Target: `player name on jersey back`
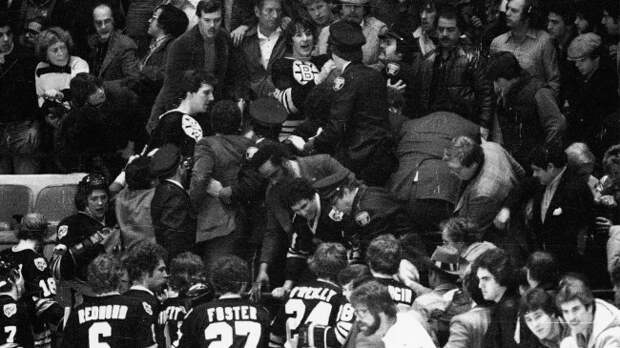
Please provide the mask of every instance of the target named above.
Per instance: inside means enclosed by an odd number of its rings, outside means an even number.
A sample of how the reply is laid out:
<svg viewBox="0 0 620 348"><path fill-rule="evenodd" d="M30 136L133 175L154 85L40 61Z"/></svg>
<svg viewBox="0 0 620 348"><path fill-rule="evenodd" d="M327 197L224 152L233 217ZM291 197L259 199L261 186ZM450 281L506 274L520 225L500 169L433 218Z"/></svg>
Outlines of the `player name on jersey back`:
<svg viewBox="0 0 620 348"><path fill-rule="evenodd" d="M112 304L97 306L88 306L78 310L78 320L80 324L88 321L103 320L117 319L122 320L126 319L128 307L124 305Z"/></svg>
<svg viewBox="0 0 620 348"><path fill-rule="evenodd" d="M207 309L207 314L210 322L221 321L255 320L254 321L258 320L257 310L256 307L244 305L239 306L235 306L215 307Z"/></svg>
<svg viewBox="0 0 620 348"><path fill-rule="evenodd" d="M299 298L309 300L319 300L329 302L334 296L338 294L337 292L331 289L324 287L299 286L293 288L289 296L291 298Z"/></svg>

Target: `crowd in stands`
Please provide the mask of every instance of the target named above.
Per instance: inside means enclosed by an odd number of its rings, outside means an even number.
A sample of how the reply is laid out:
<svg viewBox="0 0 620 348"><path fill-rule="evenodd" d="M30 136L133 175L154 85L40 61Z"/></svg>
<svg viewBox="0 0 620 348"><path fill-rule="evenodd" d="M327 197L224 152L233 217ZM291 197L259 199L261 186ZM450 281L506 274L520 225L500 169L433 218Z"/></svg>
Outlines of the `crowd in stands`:
<svg viewBox="0 0 620 348"><path fill-rule="evenodd" d="M0 0L0 174L85 173L74 196L76 211L53 227L39 211L16 217L12 227L18 242L0 252L0 347L249 347L326 348L330 347L563 348L620 348L620 3L615 0ZM42 250L53 240L52 253Z"/></svg>

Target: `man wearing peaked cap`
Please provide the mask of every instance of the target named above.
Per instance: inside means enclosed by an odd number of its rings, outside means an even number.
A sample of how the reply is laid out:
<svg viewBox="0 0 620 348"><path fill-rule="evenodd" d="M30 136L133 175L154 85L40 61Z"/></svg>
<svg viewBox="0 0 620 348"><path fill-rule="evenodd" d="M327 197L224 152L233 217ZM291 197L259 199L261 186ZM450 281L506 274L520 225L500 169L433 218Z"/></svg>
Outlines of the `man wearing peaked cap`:
<svg viewBox="0 0 620 348"><path fill-rule="evenodd" d="M282 127L283 122L287 119L288 114L285 108L276 99L269 97L264 97L252 101L249 106L249 114L251 118L251 124L255 131L259 130L258 134L271 139L277 139Z"/></svg>
<svg viewBox="0 0 620 348"><path fill-rule="evenodd" d="M329 121L320 134L306 143L304 149L310 151L314 150L332 154L344 165L355 173L357 177L371 185L382 186L390 175L395 162L389 148L391 143L388 113L386 82L380 72L362 64L362 46L366 41L359 26L347 21L340 21L330 25L330 51L337 70L343 73L333 81L334 98L331 105Z"/></svg>
<svg viewBox="0 0 620 348"><path fill-rule="evenodd" d="M363 63L367 65L374 65L378 63L379 47L379 35L387 30L386 24L379 20L369 14L369 0L341 0L340 4L341 20L334 22L329 26L322 29L318 39L317 46L319 54L326 54L331 43L329 39L333 33L331 26L341 22L346 22L354 24L360 28L365 39L365 43L362 43Z"/></svg>
<svg viewBox="0 0 620 348"><path fill-rule="evenodd" d="M151 216L157 243L164 247L167 251L170 259L174 258L179 253L190 250L194 243L196 235L196 217L191 205L191 201L186 189L192 166L192 158L183 158L180 149L172 144L165 144L152 157L150 167L152 176L159 178L160 182L156 188L151 204Z"/></svg>
<svg viewBox="0 0 620 348"><path fill-rule="evenodd" d="M580 75L576 82L573 94L569 93L568 101L572 111L567 115L571 118L567 122L569 126L568 131L570 142L578 141L587 143L596 157L600 158L609 146L617 143L618 135L613 129L612 117L606 117L617 110L618 98L616 93L618 86L618 77L611 62L602 53L607 50L603 44L600 36L591 32L577 36L570 44L567 50L567 60L573 63Z"/></svg>

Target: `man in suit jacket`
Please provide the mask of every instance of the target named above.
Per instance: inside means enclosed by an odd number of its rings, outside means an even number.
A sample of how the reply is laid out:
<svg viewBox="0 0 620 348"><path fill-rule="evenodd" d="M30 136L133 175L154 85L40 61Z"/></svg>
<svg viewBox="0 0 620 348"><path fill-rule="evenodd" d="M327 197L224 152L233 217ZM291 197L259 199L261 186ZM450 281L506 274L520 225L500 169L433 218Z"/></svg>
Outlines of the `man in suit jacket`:
<svg viewBox="0 0 620 348"><path fill-rule="evenodd" d="M530 224L535 248L545 250L555 254L562 271L583 271L580 261L580 255L584 250L578 251L578 237L585 234L593 219L593 196L585 180L566 167L566 155L562 149L544 147L534 149L530 157L533 176L543 186L535 192L531 208L531 219Z"/></svg>
<svg viewBox="0 0 620 348"><path fill-rule="evenodd" d="M165 248L170 259L183 252L191 250L195 242L196 230L196 219L191 204L189 195L186 191L184 186L191 168L191 160L182 158L181 150L176 146L171 144L166 144L157 151L151 161L150 168L153 176L159 178L160 182L155 191L151 204L151 214L157 243Z"/></svg>
<svg viewBox="0 0 620 348"><path fill-rule="evenodd" d="M196 242L201 243L201 251L206 266L210 268L220 256L235 254L241 257L248 253L249 248L246 244L243 207L239 203L231 204L226 204L219 198L219 190L208 190L213 186L211 181L216 180L219 187L228 187L237 184L240 170L247 148L255 143L249 137L238 134L238 128L241 121L241 113L236 103L229 100L217 102L210 113L210 125L215 135L201 138L197 143L194 152L195 163L192 171L189 192L192 203L197 212L197 234Z"/></svg>
<svg viewBox="0 0 620 348"><path fill-rule="evenodd" d="M460 136L452 140L452 144L445 150L444 159L452 172L464 182L462 190L454 211L455 215L471 219L480 229L484 234L484 239L498 244L494 220L500 211L514 207L518 202L519 185L525 173L521 166L499 144L485 141L481 144L465 136Z"/></svg>
<svg viewBox="0 0 620 348"><path fill-rule="evenodd" d="M102 4L94 8L93 13L93 18L96 34L91 35L88 39L89 52L88 61L91 72L104 81L126 81L130 79L137 79L138 75L138 60L136 56L137 47L134 41L130 38L122 34L115 29L112 9L107 4Z"/></svg>
<svg viewBox="0 0 620 348"><path fill-rule="evenodd" d="M450 173L448 166L442 159L444 153L444 149L450 145L450 140L460 135L465 135L472 138L479 137L479 127L474 123L454 113L439 111L418 119L409 120L404 122L397 136L396 156L399 163L398 169L392 175L387 187L400 200L406 203L407 210L420 232L438 231L437 223L450 217L458 199L460 183L459 179Z"/></svg>
<svg viewBox="0 0 620 348"><path fill-rule="evenodd" d="M283 32L280 26L281 22L282 4L282 0L259 0L254 8L255 14L258 19L258 23L247 32L245 37L241 44L241 48L245 54L247 64L250 76L250 84L252 91L256 97L260 97L269 96L275 89L273 82L271 80L271 71L273 63L286 54L286 44Z"/></svg>
<svg viewBox="0 0 620 348"><path fill-rule="evenodd" d="M160 115L167 110L171 109L177 97L183 97L177 95L184 71L189 70L204 70L214 75L219 82L214 92L216 100L223 99L248 98L247 81L247 72L245 60L243 53L234 47L228 33L221 26L223 11L221 2L217 0L204 0L199 2L196 11L199 15L199 20L198 24L175 40L170 46L166 64L164 84L155 101L146 128L149 133L156 127Z"/></svg>

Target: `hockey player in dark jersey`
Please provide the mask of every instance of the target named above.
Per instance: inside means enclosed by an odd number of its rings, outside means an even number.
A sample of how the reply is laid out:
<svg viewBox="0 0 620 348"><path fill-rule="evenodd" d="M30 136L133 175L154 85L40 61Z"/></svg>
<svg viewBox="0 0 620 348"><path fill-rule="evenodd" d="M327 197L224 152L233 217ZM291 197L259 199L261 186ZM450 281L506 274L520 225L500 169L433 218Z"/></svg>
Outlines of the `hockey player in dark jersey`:
<svg viewBox="0 0 620 348"><path fill-rule="evenodd" d="M180 148L181 152L184 157L193 156L195 144L206 134L197 119L200 114L206 112L209 104L214 100L213 92L214 90L214 77L203 71L190 70L185 72L182 78L183 83L178 92L181 101L179 105L159 116L159 120L156 127L152 130L149 151L169 143L173 144Z"/></svg>
<svg viewBox="0 0 620 348"><path fill-rule="evenodd" d="M10 261L0 257L0 308L2 308L0 315L0 346L30 348L34 347L34 341L32 333L31 321L31 316L32 310L21 298L25 291L24 279L21 272L19 265Z"/></svg>
<svg viewBox="0 0 620 348"><path fill-rule="evenodd" d="M340 243L321 243L310 260L310 268L317 278L312 281L301 283L293 287L283 309L274 320L272 327L270 342L270 347L285 347L290 348L315 347L319 348L336 347L341 347L345 342L355 318L353 308L348 302L336 282L337 274L347 266L346 250Z"/></svg>
<svg viewBox="0 0 620 348"><path fill-rule="evenodd" d="M183 322L178 348L206 348L211 346L237 348L264 348L268 346L269 314L263 307L252 304L249 300L241 298L241 294L245 291L249 278L248 264L237 256L226 256L219 259L213 266L209 273L211 283L215 291L220 296L215 300L198 306L190 310Z"/></svg>
<svg viewBox="0 0 620 348"><path fill-rule="evenodd" d="M115 226L115 214L108 209L109 194L105 178L99 174L89 174L79 182L75 198L75 204L78 212L60 221L57 230L58 243L54 251L51 268L55 278L62 280L58 288L58 301L61 305L69 307L78 304L82 301L82 295L91 293L85 283L88 264L97 256L105 252L107 243L115 233L110 227Z"/></svg>
<svg viewBox="0 0 620 348"><path fill-rule="evenodd" d="M285 29L284 34L288 52L285 57L280 58L273 63L271 76L276 89L273 94L276 99L280 101L289 114L288 120L284 122L282 131L283 135L290 135L294 130L304 119L303 107L307 96L314 87L326 80L328 76L336 66L327 55L311 56L317 38L313 34L315 30L312 22L303 18L294 19Z"/></svg>
<svg viewBox="0 0 620 348"><path fill-rule="evenodd" d="M294 284L300 281L314 279L315 275L310 272L307 266L307 259L314 251L317 245L322 242L336 242L343 243L343 230L341 224L331 219L329 215L331 208L327 202L321 199L317 191L308 180L301 178L286 180L281 183L283 191L283 201L293 213L292 224L293 226L286 257L286 280L282 286L273 290L272 295L277 298L284 297L291 289Z"/></svg>
<svg viewBox="0 0 620 348"><path fill-rule="evenodd" d="M122 295L141 301L147 313L149 314L152 330L155 334L155 324L159 312L160 306L159 298L157 296L161 294L164 287L167 283L168 274L165 262L167 255L165 250L159 245L147 240L141 240L133 245L127 252L123 260L123 268L126 270L130 284L130 288ZM163 332L159 331L156 336L158 342L163 342Z"/></svg>
<svg viewBox="0 0 620 348"><path fill-rule="evenodd" d="M45 259L39 252L47 229L47 222L43 215L36 213L30 213L22 218L17 235L18 243L11 248L3 250L0 254L1 258L18 265L21 269L25 285L25 292L22 298L24 302L34 309L34 317L32 323L35 347L52 347L52 333L50 329L55 330L63 318L64 310L54 299L56 292L56 284Z"/></svg>
<svg viewBox="0 0 620 348"><path fill-rule="evenodd" d="M185 316L190 309L200 304L205 303L213 299L213 292L211 287L206 280L205 269L204 263L200 257L190 252L184 252L175 257L171 262L170 269L169 288L165 291L166 297L163 303L160 310L157 323L157 331L163 331L164 342L159 342L160 347L170 347L178 345L178 336Z"/></svg>
<svg viewBox="0 0 620 348"><path fill-rule="evenodd" d="M151 327L152 310L146 302L136 298L120 295L118 291L121 273L120 263L115 257L109 254L104 254L95 258L88 267L88 283L95 295L94 297L85 297L84 302L71 311L65 329L62 347L71 348L83 347L88 348L102 347L117 348L135 348L156 347Z"/></svg>
<svg viewBox="0 0 620 348"><path fill-rule="evenodd" d="M392 234L385 234L377 237L372 240L366 252L366 259L371 272L377 281L387 287L391 297L399 310L405 310L410 308L414 301L416 296L412 289L408 287L398 279L398 270L401 259L401 249L399 241Z"/></svg>

